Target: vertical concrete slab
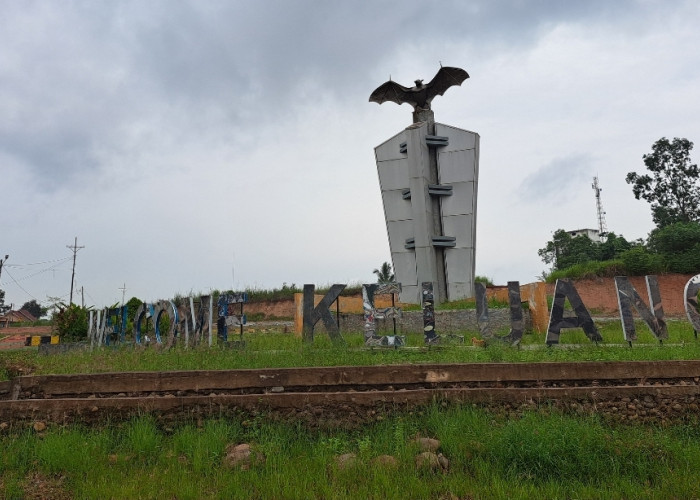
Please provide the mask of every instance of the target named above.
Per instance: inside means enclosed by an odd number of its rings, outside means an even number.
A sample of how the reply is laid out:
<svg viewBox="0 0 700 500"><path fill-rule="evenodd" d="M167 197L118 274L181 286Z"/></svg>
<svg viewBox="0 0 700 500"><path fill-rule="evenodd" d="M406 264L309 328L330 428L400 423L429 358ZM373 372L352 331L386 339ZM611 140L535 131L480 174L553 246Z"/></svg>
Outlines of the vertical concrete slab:
<svg viewBox="0 0 700 500"><path fill-rule="evenodd" d="M403 290L400 296L401 302L414 303L419 302L416 259L413 249L406 248L406 241L414 238L413 210L411 204L411 199L404 197L404 193L409 189L409 173L408 156L401 145L407 141L405 129L376 148L375 153L391 255L394 271L397 281L408 284Z"/></svg>
<svg viewBox="0 0 700 500"><path fill-rule="evenodd" d="M407 303L420 303L423 283L432 282L435 305L447 300L456 300L473 296L475 267L476 225L476 200L478 180L479 137L476 133L429 121L414 124L375 148L375 152L392 259L397 280L403 285L400 301ZM431 138L431 146L427 140L428 136L448 137L447 144L443 145L439 139ZM438 237L454 238L454 242L447 240ZM439 189L450 186L451 191Z"/></svg>
<svg viewBox="0 0 700 500"><path fill-rule="evenodd" d="M446 125L435 123L435 132L437 136L448 137L448 145L438 148L437 161L439 185L452 187L452 196L441 197L440 204L444 236L456 237L455 247L445 249L445 269L447 285L448 301L472 297L474 293L476 235L476 222L479 160L479 134Z"/></svg>
<svg viewBox="0 0 700 500"><path fill-rule="evenodd" d="M431 238L442 233L439 217L429 192L429 185L436 183L437 179L431 177L430 164L430 152L425 139L428 134L428 123L420 123L410 127L406 130L409 174L409 188L410 186L416 264L417 272L417 282L423 284L428 282L432 283L434 298L435 302L439 303L447 299L441 293L442 285L439 278L439 273L444 273L444 269L438 269L442 266ZM397 276L397 281L404 282Z"/></svg>

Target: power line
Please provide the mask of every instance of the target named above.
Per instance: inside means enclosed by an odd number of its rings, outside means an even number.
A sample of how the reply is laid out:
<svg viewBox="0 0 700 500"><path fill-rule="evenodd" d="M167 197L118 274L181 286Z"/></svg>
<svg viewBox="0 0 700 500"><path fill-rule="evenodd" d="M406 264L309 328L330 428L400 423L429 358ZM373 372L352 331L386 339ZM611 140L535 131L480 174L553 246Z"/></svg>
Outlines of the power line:
<svg viewBox="0 0 700 500"><path fill-rule="evenodd" d="M91 296L89 292L85 291L84 290L85 296L86 294L91 301L92 301L93 305L98 303L97 302L92 296Z"/></svg>
<svg viewBox="0 0 700 500"><path fill-rule="evenodd" d="M69 304L72 305L75 272L76 257L78 250L86 247L82 246L77 246L77 237L76 235L74 245L72 246L67 245L67 248L73 251L73 265L71 281L70 297Z"/></svg>
<svg viewBox="0 0 700 500"><path fill-rule="evenodd" d="M59 262L64 262L70 259L72 257L63 257L65 258L44 261L40 262L31 263L23 264L9 264L6 266L16 268L21 268L29 266L48 264Z"/></svg>
<svg viewBox="0 0 700 500"><path fill-rule="evenodd" d="M24 276L20 278L15 280L15 282L22 281L26 280L49 271L53 270L65 262L65 261L70 259L70 257L66 257L68 258L58 261L54 265L36 272L32 274ZM11 266L9 265L5 267L21 267L19 266Z"/></svg>
<svg viewBox="0 0 700 500"><path fill-rule="evenodd" d="M12 279L13 283L17 286L27 295L33 299L39 301L34 296L21 286L8 270L5 270L6 274Z"/></svg>

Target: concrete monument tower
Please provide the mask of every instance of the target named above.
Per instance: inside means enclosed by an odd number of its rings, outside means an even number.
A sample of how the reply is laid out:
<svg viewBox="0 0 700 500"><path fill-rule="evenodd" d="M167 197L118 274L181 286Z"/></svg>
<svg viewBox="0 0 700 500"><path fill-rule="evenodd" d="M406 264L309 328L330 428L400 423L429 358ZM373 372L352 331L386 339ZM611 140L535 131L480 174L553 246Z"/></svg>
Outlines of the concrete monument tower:
<svg viewBox="0 0 700 500"><path fill-rule="evenodd" d="M477 185L478 181L479 134L435 122L430 104L435 95L442 95L450 86L459 85L470 76L460 68L442 67L428 85L417 79L414 87L406 88L390 80L372 92L369 101L381 103L388 101L411 104L414 108L412 125L375 148L375 152L392 259L397 281L402 284L401 302L419 303L427 288L432 288L434 303L471 297L474 293Z"/></svg>

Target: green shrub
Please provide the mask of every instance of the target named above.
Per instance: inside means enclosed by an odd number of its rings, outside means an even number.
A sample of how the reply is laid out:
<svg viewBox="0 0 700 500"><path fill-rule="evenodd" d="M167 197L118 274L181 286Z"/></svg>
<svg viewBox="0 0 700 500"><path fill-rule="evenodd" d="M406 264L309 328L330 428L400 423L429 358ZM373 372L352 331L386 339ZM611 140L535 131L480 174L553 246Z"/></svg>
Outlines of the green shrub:
<svg viewBox="0 0 700 500"><path fill-rule="evenodd" d="M650 253L645 247L639 246L624 252L621 256L622 261L627 275L635 276L655 274L663 271L663 267L662 260L659 255Z"/></svg>
<svg viewBox="0 0 700 500"><path fill-rule="evenodd" d="M494 286L494 284L490 277L482 276L476 276L474 280L476 284L477 283L482 283L486 286Z"/></svg>
<svg viewBox="0 0 700 500"><path fill-rule="evenodd" d="M660 254L674 254L687 252L699 244L700 244L700 223L694 222L678 222L652 231L649 238L649 249Z"/></svg>
<svg viewBox="0 0 700 500"><path fill-rule="evenodd" d="M559 279L565 278L576 279L589 279L597 277L611 277L625 274L625 269L624 262L620 259L615 260L601 261L590 261L583 263L577 264L561 270L555 270L547 276L547 282L552 283Z"/></svg>
<svg viewBox="0 0 700 500"><path fill-rule="evenodd" d="M652 231L649 238L649 249L658 254L659 258L670 272L683 273L695 273L700 272L700 223L694 222L678 222Z"/></svg>
<svg viewBox="0 0 700 500"><path fill-rule="evenodd" d="M79 341L87 338L88 326L88 309L74 304L66 305L60 303L58 312L53 317L54 326L59 336L65 341Z"/></svg>
<svg viewBox="0 0 700 500"><path fill-rule="evenodd" d="M685 274L694 274L700 272L700 244L694 245L694 247L687 251L666 256L666 262L669 270L673 272Z"/></svg>

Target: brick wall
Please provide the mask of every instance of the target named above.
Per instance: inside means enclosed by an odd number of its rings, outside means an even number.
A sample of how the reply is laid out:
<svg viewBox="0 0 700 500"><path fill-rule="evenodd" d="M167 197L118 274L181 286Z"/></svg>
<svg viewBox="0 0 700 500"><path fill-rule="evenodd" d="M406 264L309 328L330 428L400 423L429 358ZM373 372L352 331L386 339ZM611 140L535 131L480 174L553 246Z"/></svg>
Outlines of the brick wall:
<svg viewBox="0 0 700 500"><path fill-rule="evenodd" d="M618 303L614 281L614 278L593 278L595 279L574 280L575 286L584 304L593 315L609 315L614 316L618 315ZM664 313L668 316L685 317L684 290L687 281L695 275L667 274L657 276ZM641 297L648 303L648 296L646 288L645 278L641 276L629 277L630 283L634 286ZM547 284L547 294L551 296L554 291L554 284Z"/></svg>

